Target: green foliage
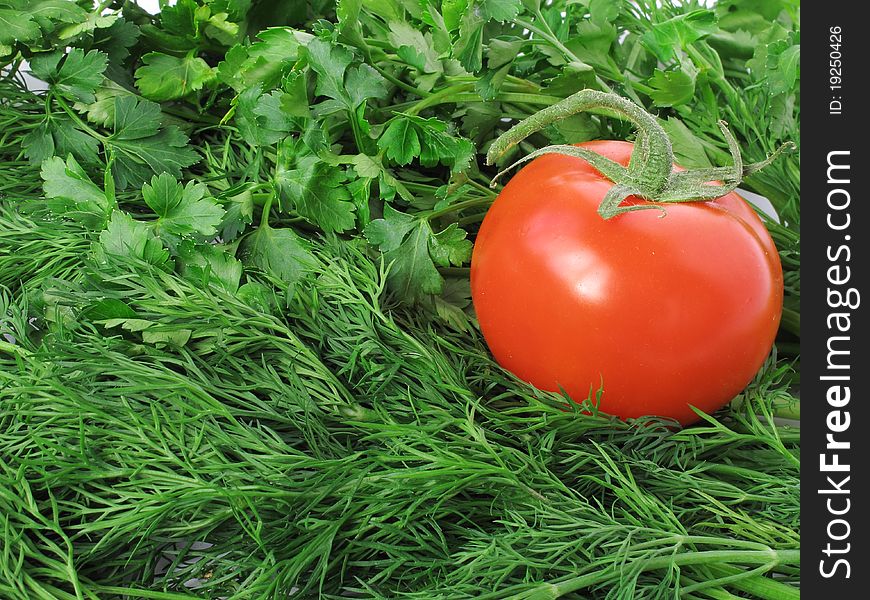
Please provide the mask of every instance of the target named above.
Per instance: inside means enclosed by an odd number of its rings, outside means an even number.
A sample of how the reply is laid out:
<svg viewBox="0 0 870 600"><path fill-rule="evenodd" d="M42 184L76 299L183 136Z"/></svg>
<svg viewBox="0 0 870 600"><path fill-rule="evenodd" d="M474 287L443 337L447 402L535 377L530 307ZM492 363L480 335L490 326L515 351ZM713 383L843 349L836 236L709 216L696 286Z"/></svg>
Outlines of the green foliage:
<svg viewBox="0 0 870 600"><path fill-rule="evenodd" d="M436 268L436 264L446 267L452 264L461 265L471 257L471 242L466 239L466 233L453 224L439 234L435 234L426 219L418 219L395 210L386 205L384 218L375 220L368 224L365 229L366 239L384 253L384 261L389 264L389 283L404 297L408 297L415 301L423 299L425 294L440 294L443 289L443 280Z"/></svg>
<svg viewBox="0 0 870 600"><path fill-rule="evenodd" d="M201 58L189 55L182 58L171 56L158 52L151 52L141 57L143 66L139 67L135 73L136 84L143 96L151 100L163 101L181 98L193 92L201 89L214 78L214 73L211 67Z"/></svg>
<svg viewBox="0 0 870 600"><path fill-rule="evenodd" d="M245 239L241 249L243 259L249 264L273 276L286 284L292 284L299 280L302 275L314 265L314 258L306 247L306 243L290 229L274 229L264 223Z"/></svg>
<svg viewBox="0 0 870 600"><path fill-rule="evenodd" d="M717 27L715 15L711 12L706 10L698 10L678 15L656 25L643 34L642 39L645 46L662 62L667 62L677 57L677 53L681 50L685 50L688 45L716 31Z"/></svg>
<svg viewBox="0 0 870 600"><path fill-rule="evenodd" d="M154 224L155 231L178 235L196 234L207 237L215 235L225 212L212 198L206 197L207 189L204 184L191 181L183 186L170 175L165 172L152 178L151 182L142 186L142 196L144 203L159 217Z"/></svg>
<svg viewBox="0 0 870 600"><path fill-rule="evenodd" d="M784 261L787 316L775 355L736 404L684 431L650 418L627 424L598 413L591 398L581 407L517 381L495 364L480 337L470 303L469 262L479 224L498 191L489 188L496 171L476 159L512 124L582 88L615 89L657 113L684 167L723 166L731 159L716 122L727 119L749 163L761 160L784 141L800 142L800 27L797 1L722 0L709 11L695 3L538 0L355 0L273 3L244 0L179 0L152 17L131 3L0 0L0 448L0 597L12 599L358 597L379 598L591 598L731 597L762 586L775 598L793 598L799 579L799 435L772 418L799 410L790 392L800 299L799 153L785 156L744 183L773 201L782 222L768 224ZM602 114L583 114L549 126L516 148L509 161L543 145L632 136L629 125ZM22 85L24 64L48 89L31 92Z"/></svg>
<svg viewBox="0 0 870 600"><path fill-rule="evenodd" d="M282 200L298 214L310 222L317 224L324 232L342 232L353 228L355 223L354 213L355 207L351 201L351 194L346 185L344 172L325 164L312 156L303 156L297 161L296 168L279 171L276 178Z"/></svg>
<svg viewBox="0 0 870 600"><path fill-rule="evenodd" d="M41 175L44 182L43 188L46 199L56 201L48 205L56 215L83 221L87 226L100 231L106 224L114 209L114 198L109 198L104 191L92 182L86 173L73 156L69 155L66 161L57 156L46 159L42 164Z"/></svg>
<svg viewBox="0 0 870 600"><path fill-rule="evenodd" d="M106 55L98 51L93 50L87 53L78 48L74 48L65 54L60 51L45 54L34 57L30 62L31 71L34 76L47 82L59 93L69 98L87 103L95 101L94 92L101 82L107 65L107 59Z"/></svg>
<svg viewBox="0 0 870 600"><path fill-rule="evenodd" d="M160 106L154 103L131 96L120 96L115 98L114 116L111 134L102 141L106 149L114 159L114 171L119 187L124 188L130 185L139 185L152 173L160 174L166 172L177 178L181 176L181 169L197 162L198 158L193 150L187 146L188 137L174 125L162 127Z"/></svg>
<svg viewBox="0 0 870 600"><path fill-rule="evenodd" d="M425 119L414 115L399 114L387 126L378 141L378 148L390 159L400 165L407 165L417 158L422 166L431 167L440 163L450 167L454 171L459 171L467 167L474 153L474 146L468 140L449 134L445 123L436 118Z"/></svg>
<svg viewBox="0 0 870 600"><path fill-rule="evenodd" d="M150 265L166 269L170 268L168 251L164 247L159 238L155 236L154 231L144 223L133 219L130 215L120 211L115 211L112 216L106 229L101 232L99 238L99 243L95 244L93 250L96 260L102 262L108 262L111 257L118 258L138 259Z"/></svg>

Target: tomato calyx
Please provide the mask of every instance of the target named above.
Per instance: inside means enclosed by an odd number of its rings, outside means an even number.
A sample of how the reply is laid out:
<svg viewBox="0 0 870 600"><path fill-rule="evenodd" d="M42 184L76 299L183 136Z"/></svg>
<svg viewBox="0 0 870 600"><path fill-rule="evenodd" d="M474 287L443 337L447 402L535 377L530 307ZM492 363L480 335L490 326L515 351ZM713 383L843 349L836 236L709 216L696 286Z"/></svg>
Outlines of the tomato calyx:
<svg viewBox="0 0 870 600"><path fill-rule="evenodd" d="M511 148L530 135L552 123L583 111L603 110L631 121L638 128L635 146L627 167L588 149L570 145L552 145L537 150L516 161L492 179L492 186L506 172L516 166L545 154L557 153L584 159L614 184L602 200L598 208L599 215L606 220L629 211L657 209L666 214L664 204L706 201L720 197L734 190L745 177L769 165L784 151L796 148L793 142L784 143L763 161L744 165L738 144L725 121L719 121L719 126L727 142L733 161L732 166L675 171L672 145L665 131L654 116L632 102L616 94L584 89L518 123L494 141L486 155L486 163L492 165ZM631 195L652 202L622 206L622 202Z"/></svg>

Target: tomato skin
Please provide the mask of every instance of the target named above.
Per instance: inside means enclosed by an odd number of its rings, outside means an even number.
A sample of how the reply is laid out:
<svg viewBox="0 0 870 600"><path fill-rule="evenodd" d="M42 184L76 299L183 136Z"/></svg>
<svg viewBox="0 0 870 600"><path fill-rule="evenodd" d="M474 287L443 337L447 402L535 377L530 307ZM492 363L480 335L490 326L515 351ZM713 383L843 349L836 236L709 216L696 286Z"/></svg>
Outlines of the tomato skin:
<svg viewBox="0 0 870 600"><path fill-rule="evenodd" d="M565 391L578 402L603 385L600 410L624 418L651 415L674 418L684 425L698 420L690 405L709 413L724 406L749 383L767 357L775 337L782 312L783 278L778 252L763 223L745 201L732 192L713 201L666 205L664 218L659 210L634 211L603 220L596 209L612 184L582 159L553 154L536 158L513 177L490 208L477 235L471 266L472 298L483 335L498 363L541 390ZM627 166L633 145L627 142L601 141L580 144ZM646 202L631 197L626 202Z"/></svg>

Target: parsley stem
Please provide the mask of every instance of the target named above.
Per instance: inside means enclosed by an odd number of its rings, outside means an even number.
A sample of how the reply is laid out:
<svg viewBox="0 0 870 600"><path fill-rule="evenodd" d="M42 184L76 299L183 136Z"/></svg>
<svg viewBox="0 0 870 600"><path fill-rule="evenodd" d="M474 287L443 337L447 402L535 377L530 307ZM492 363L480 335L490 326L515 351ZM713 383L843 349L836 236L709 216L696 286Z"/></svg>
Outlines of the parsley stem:
<svg viewBox="0 0 870 600"><path fill-rule="evenodd" d="M420 89L414 86L408 84L402 81L375 63L372 63L372 65L378 73L382 75L386 79L398 87L406 91L414 94L423 98L430 96L431 93Z"/></svg>
<svg viewBox="0 0 870 600"><path fill-rule="evenodd" d="M210 115L198 113L182 107L160 106L163 113L188 121L209 125L221 125L221 119Z"/></svg>
<svg viewBox="0 0 870 600"><path fill-rule="evenodd" d="M514 19L515 24L539 36L548 42L561 52L569 61L583 63L580 59L558 39L539 11L535 17L544 25L545 29L540 28L531 22L521 19Z"/></svg>
<svg viewBox="0 0 870 600"><path fill-rule="evenodd" d="M108 138L91 127L78 116L66 102L63 98L55 94L51 93L49 95L60 107L77 125L91 136L96 138L102 142L108 139Z"/></svg>
<svg viewBox="0 0 870 600"><path fill-rule="evenodd" d="M457 212L465 209L482 205L488 205L492 203L494 199L494 194L489 189L490 194L484 197L473 197L430 212L426 218L430 221L445 215Z"/></svg>
<svg viewBox="0 0 870 600"><path fill-rule="evenodd" d="M473 89L473 83L461 83L446 87L438 92L434 93L417 103L405 112L411 115L416 115L428 107L444 103L451 102L451 97L460 93ZM479 98L476 94L473 95Z"/></svg>
<svg viewBox="0 0 870 600"><path fill-rule="evenodd" d="M259 226L262 228L269 228L269 218L273 201L275 196L274 192L269 194L264 201Z"/></svg>
<svg viewBox="0 0 870 600"><path fill-rule="evenodd" d="M484 99L476 92L460 92L452 91L452 93L443 95L439 92L432 95L404 111L409 114L418 114L423 110L440 104L482 102L516 102L549 106L563 100L563 98L548 95L533 93L505 92L500 93L492 100L488 101Z"/></svg>

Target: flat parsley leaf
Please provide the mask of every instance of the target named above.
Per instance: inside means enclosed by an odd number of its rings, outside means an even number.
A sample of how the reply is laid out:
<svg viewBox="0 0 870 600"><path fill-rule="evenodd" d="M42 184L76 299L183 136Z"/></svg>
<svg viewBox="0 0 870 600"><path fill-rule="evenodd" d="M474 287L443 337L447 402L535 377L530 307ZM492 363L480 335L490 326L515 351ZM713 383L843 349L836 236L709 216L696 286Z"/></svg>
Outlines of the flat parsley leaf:
<svg viewBox="0 0 870 600"><path fill-rule="evenodd" d="M99 29L107 29L113 25L118 19L118 14L109 14L105 15L96 12L88 14L85 20L67 25L61 28L58 32L60 39L68 40L86 33L92 33Z"/></svg>
<svg viewBox="0 0 870 600"><path fill-rule="evenodd" d="M667 107L679 106L688 102L694 97L695 89L695 73L690 70L672 70L664 71L657 69L654 74L647 82L652 89L649 94L656 106Z"/></svg>
<svg viewBox="0 0 870 600"><path fill-rule="evenodd" d="M219 247L211 244L198 244L186 239L177 248L177 255L179 272L186 278L206 285L215 284L233 294L238 290L243 270L241 262Z"/></svg>
<svg viewBox="0 0 870 600"><path fill-rule="evenodd" d="M283 109L283 99L287 94L279 90L263 95L260 86L256 85L242 92L235 100L235 119L242 137L251 145L269 145L274 144L286 137L293 127L291 116Z"/></svg>
<svg viewBox="0 0 870 600"><path fill-rule="evenodd" d="M458 59L461 65L470 72L477 72L483 67L482 58L486 25L491 21L506 22L516 17L522 9L522 0L454 0L449 3L445 2L442 7L446 24L451 29L459 28L459 37L453 49L453 56Z"/></svg>
<svg viewBox="0 0 870 600"><path fill-rule="evenodd" d="M161 127L161 112L158 104L132 96L120 96L115 98L115 112L113 122L113 133L104 143L107 149L115 155L114 173L118 186L122 189L130 185L139 185L145 182L151 174L166 172L177 178L181 176L181 169L198 162L199 156L187 146L188 137L175 126Z"/></svg>
<svg viewBox="0 0 870 600"><path fill-rule="evenodd" d="M696 10L677 16L656 25L644 33L642 40L644 44L661 62L666 63L675 57L677 50L684 49L687 45L716 31L718 27L714 13L708 10Z"/></svg>
<svg viewBox="0 0 870 600"><path fill-rule="evenodd" d="M258 84L265 90L273 89L279 85L283 76L289 72L298 60L300 44L291 29L283 27L265 29L256 35L260 40L248 46L238 44L229 49L224 60L217 67L218 78L238 92Z"/></svg>
<svg viewBox="0 0 870 600"><path fill-rule="evenodd" d="M6 0L0 2L0 56L12 54L12 45L18 42L27 43L37 41L46 33L50 33L59 25L84 22L88 17L88 12L77 4L66 0Z"/></svg>
<svg viewBox="0 0 870 600"><path fill-rule="evenodd" d="M318 76L315 92L338 102L338 108L343 108L353 113L366 99L383 97L387 94L386 80L368 64L351 65L354 60L353 54L346 46L339 44L332 44L316 37L307 46L309 64Z"/></svg>
<svg viewBox="0 0 870 600"><path fill-rule="evenodd" d="M365 235L369 243L379 248L389 266L388 280L390 287L402 302L415 303L433 294L441 294L443 287L443 280L435 265L445 266L460 265L469 259L472 246L470 241L465 239L467 234L454 223L438 234L434 233L426 219L421 219L400 212L385 204L384 218L372 221L365 227Z"/></svg>
<svg viewBox="0 0 870 600"><path fill-rule="evenodd" d="M406 62L422 72L429 73L443 72L443 68L439 59L439 53L435 50L432 34L425 34L405 21L394 21L389 24L389 38L390 42L396 50L398 55Z"/></svg>
<svg viewBox="0 0 870 600"><path fill-rule="evenodd" d="M56 214L82 222L91 229L100 230L104 228L115 207L115 201L109 199L104 191L94 184L73 156L69 155L66 161L59 157L51 157L43 162L40 174L43 180L43 188L46 198L56 201L49 205Z"/></svg>
<svg viewBox="0 0 870 600"><path fill-rule="evenodd" d="M133 92L113 81L109 79L104 79L103 83L95 90L95 100L90 103L84 103L78 102L73 105L75 109L86 114L88 121L104 127L110 126L114 118L115 104L115 98L121 96L134 96Z"/></svg>
<svg viewBox="0 0 870 600"><path fill-rule="evenodd" d="M102 52L94 50L85 53L81 48L73 48L66 54L60 51L34 56L30 62L31 73L36 77L48 83L53 90L62 95L84 103L94 102L94 92L103 80L103 74L107 66L108 56Z"/></svg>
<svg viewBox="0 0 870 600"><path fill-rule="evenodd" d="M95 48L104 52L108 55L110 63L119 66L130 55L130 49L134 46L140 35L139 27L132 22L119 18L107 28L98 30L93 33L94 39L93 44Z"/></svg>
<svg viewBox="0 0 870 600"><path fill-rule="evenodd" d="M694 134L680 119L674 117L658 120L672 141L676 164L686 168L709 168L713 166L705 150L704 142Z"/></svg>
<svg viewBox="0 0 870 600"><path fill-rule="evenodd" d="M479 3L480 10L483 16L488 19L503 22L509 21L515 18L522 9L522 0L481 0Z"/></svg>
<svg viewBox="0 0 870 600"><path fill-rule="evenodd" d="M172 56L158 52L150 52L142 57L143 66L139 67L135 73L136 85L144 97L157 101L163 101L181 98L201 88L215 79L215 72L203 59L189 54L182 58Z"/></svg>
<svg viewBox="0 0 870 600"><path fill-rule="evenodd" d="M417 129L412 121L407 118L397 118L391 121L378 140L378 148L384 152L385 156L399 165L406 165L412 162L419 155L421 147Z"/></svg>
<svg viewBox="0 0 870 600"><path fill-rule="evenodd" d="M300 215L326 232L342 232L353 228L355 224L355 206L351 200L351 193L346 184L347 175L343 170L322 161L315 155L304 155L296 159L295 169L278 169L276 179L280 192L282 207L289 206Z"/></svg>
<svg viewBox="0 0 870 600"><path fill-rule="evenodd" d="M224 208L226 212L221 225L220 235L224 242L229 242L237 238L240 233L244 230L246 226L252 223L254 205L252 191L246 190L238 194L230 197L224 201Z"/></svg>
<svg viewBox="0 0 870 600"><path fill-rule="evenodd" d="M407 165L415 158L419 159L421 165L428 167L434 166L439 163L450 167L452 171L457 172L467 167L474 154L474 146L468 139L449 134L447 124L436 118L425 118L400 113L391 121L378 140L378 148L384 152L386 157L401 165Z"/></svg>
<svg viewBox="0 0 870 600"><path fill-rule="evenodd" d="M156 233L164 232L175 235L198 234L204 236L214 236L225 214L224 209L211 197L206 196L207 189L205 184L189 181L184 187L171 175L165 172L151 178L150 184L146 184L141 188L144 202L159 216L154 225Z"/></svg>
<svg viewBox="0 0 870 600"><path fill-rule="evenodd" d="M93 165L99 162L98 150L100 145L97 140L80 129L66 116L51 116L25 136L22 141L25 155L33 165L39 165L47 158L55 155L64 156L72 154L81 162L88 165Z"/></svg>
<svg viewBox="0 0 870 600"><path fill-rule="evenodd" d="M304 273L316 266L316 260L314 256L309 250L305 241L293 231L285 228L276 229L264 224L259 227L241 243L241 256L246 263L260 269L289 284L293 284L301 278Z"/></svg>
<svg viewBox="0 0 870 600"><path fill-rule="evenodd" d="M0 47L10 47L4 52L0 52L0 55L9 54L12 52L11 45L18 41L27 42L35 40L39 38L41 31L37 23L28 15L15 8L11 8L5 3L0 4Z"/></svg>
<svg viewBox="0 0 870 600"><path fill-rule="evenodd" d="M437 315L444 323L459 331L466 332L471 328L469 316L466 312L472 304L469 278L450 278L445 280L441 295L434 297L434 307Z"/></svg>
<svg viewBox="0 0 870 600"><path fill-rule="evenodd" d="M99 242L94 244L92 248L96 260L101 263L106 263L109 257L114 256L141 260L167 271L172 270L173 266L170 260L168 251L164 248L162 243L155 235L153 230L148 224L135 220L128 214L122 211L116 210L112 215L108 227L99 235Z"/></svg>
<svg viewBox="0 0 870 600"><path fill-rule="evenodd" d="M443 267L454 265L459 266L470 259L472 250L472 242L467 239L467 233L459 227L457 223L451 223L448 227L438 233L431 236L429 246L430 255L436 264Z"/></svg>
<svg viewBox="0 0 870 600"><path fill-rule="evenodd" d="M756 78L765 82L772 96L792 91L800 75L800 45L792 43L790 39L778 39L768 43L761 43L756 47L754 57L746 63Z"/></svg>

